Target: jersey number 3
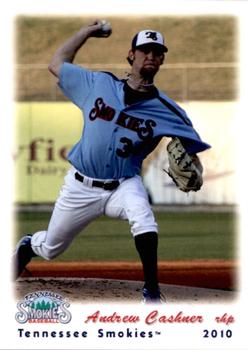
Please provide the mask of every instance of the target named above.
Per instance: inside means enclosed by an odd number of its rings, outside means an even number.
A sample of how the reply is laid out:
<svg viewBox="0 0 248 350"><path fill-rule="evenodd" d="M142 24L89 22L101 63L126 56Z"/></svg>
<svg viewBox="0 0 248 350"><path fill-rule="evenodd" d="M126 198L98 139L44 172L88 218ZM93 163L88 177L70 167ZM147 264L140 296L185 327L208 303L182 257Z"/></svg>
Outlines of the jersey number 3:
<svg viewBox="0 0 248 350"><path fill-rule="evenodd" d="M128 157L133 153L134 149L132 140L126 137L122 137L120 140L121 143L123 143L123 148L121 149L119 148L116 150L116 154L121 157L123 158L127 158Z"/></svg>

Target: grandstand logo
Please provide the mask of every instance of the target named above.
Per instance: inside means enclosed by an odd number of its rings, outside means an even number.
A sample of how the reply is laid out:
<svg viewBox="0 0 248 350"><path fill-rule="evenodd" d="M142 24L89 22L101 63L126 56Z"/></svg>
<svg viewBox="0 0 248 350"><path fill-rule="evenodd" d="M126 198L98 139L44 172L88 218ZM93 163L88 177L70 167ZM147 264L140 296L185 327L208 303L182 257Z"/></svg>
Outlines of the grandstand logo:
<svg viewBox="0 0 248 350"><path fill-rule="evenodd" d="M27 323L61 323L65 324L70 322L72 317L70 312L68 309L70 305L62 296L56 293L48 291L38 291L26 295L23 300L17 303L17 307L18 311L15 316L16 321L22 324Z"/></svg>

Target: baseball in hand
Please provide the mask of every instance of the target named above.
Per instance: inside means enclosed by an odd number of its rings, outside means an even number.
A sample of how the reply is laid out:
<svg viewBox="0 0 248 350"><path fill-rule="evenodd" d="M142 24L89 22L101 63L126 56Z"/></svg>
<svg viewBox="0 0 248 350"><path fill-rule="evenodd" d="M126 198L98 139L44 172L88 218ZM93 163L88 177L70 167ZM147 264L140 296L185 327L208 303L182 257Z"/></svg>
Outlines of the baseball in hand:
<svg viewBox="0 0 248 350"><path fill-rule="evenodd" d="M112 33L112 29L110 23L105 20L103 20L100 22L102 26L101 29L101 36L106 37L107 37Z"/></svg>

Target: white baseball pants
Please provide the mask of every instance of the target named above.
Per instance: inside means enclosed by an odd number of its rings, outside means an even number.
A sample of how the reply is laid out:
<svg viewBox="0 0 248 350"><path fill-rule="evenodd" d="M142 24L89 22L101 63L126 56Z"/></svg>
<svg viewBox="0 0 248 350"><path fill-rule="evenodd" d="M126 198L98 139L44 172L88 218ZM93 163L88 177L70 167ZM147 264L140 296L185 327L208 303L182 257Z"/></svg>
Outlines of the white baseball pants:
<svg viewBox="0 0 248 350"><path fill-rule="evenodd" d="M37 255L49 260L54 258L66 250L76 235L80 233L91 221L104 214L110 217L128 220L131 227L131 231L134 236L147 232L157 232L157 225L149 203L147 194L140 176L136 176L122 181L118 188L112 191L107 191L101 188L96 187L92 187L92 179L85 177L84 183L75 179L75 175L76 169L72 167L68 172L53 211L47 231L41 231L34 234L31 241L32 249Z"/></svg>

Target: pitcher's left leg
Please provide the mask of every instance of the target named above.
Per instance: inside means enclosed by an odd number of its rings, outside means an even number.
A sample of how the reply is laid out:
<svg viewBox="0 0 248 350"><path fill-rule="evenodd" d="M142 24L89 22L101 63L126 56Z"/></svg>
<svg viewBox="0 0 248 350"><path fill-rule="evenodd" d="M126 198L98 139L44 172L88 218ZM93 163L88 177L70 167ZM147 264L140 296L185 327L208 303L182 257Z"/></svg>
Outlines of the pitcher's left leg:
<svg viewBox="0 0 248 350"><path fill-rule="evenodd" d="M157 274L158 272L157 259L158 237L157 232L148 232L141 234L134 237L135 241L135 245L140 257L143 266L144 280L145 282L143 291L146 290L146 294L149 292L151 296L154 295L154 299L155 298L159 297L158 292L159 294L158 278Z"/></svg>
<svg viewBox="0 0 248 350"><path fill-rule="evenodd" d="M158 243L157 224L155 220L154 215L150 206L147 193L139 176L134 177L123 182L110 198L106 206L105 211L106 214L113 217L117 217L128 220L131 226L131 231L134 237L135 245L140 257L142 263L145 283L143 290L144 302L160 302L160 295L157 274L158 269L157 264L157 253Z"/></svg>

